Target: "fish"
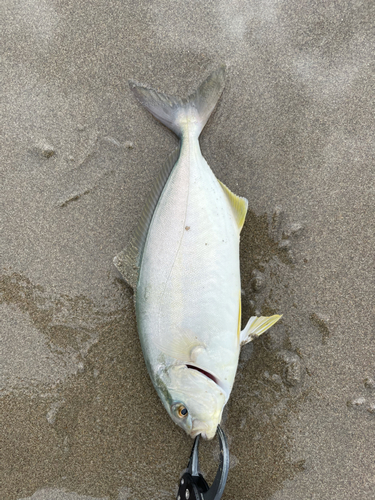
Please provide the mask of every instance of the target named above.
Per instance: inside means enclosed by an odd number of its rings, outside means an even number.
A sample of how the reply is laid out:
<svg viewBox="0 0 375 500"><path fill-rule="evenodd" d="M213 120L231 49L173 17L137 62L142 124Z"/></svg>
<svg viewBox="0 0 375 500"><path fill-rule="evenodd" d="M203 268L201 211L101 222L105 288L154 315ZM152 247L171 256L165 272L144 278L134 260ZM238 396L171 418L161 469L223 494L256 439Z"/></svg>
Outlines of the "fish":
<svg viewBox="0 0 375 500"><path fill-rule="evenodd" d="M180 145L168 158L153 183L148 197L144 203L140 219L126 248L114 258L114 263L127 282L134 290L137 326L146 366L155 389L172 420L194 439L200 433L204 439L212 439L221 420L224 407L228 401L235 379L241 346L258 337L280 319L280 315L251 317L241 331L241 291L239 249L240 235L248 208L248 199L237 195L217 179L201 153L199 137L223 91L225 83L225 66L220 66L186 99L165 94L133 81L129 82L136 99L160 121L179 137Z"/></svg>

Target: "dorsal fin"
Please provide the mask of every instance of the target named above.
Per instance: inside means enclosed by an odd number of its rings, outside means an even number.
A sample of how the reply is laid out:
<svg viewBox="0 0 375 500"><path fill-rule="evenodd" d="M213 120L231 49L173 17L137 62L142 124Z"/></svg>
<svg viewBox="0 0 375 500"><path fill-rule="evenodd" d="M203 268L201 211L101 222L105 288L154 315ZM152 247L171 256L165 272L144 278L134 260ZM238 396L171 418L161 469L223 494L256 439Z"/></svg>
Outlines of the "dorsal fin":
<svg viewBox="0 0 375 500"><path fill-rule="evenodd" d="M239 230L240 232L245 221L248 205L247 199L236 195L220 181L219 182L224 192L225 193L233 211Z"/></svg>
<svg viewBox="0 0 375 500"><path fill-rule="evenodd" d="M135 290L136 288L143 251L147 236L148 231L153 215L155 209L161 194L171 172L179 157L180 148L177 149L171 153L153 183L152 187L144 204L142 213L138 223L134 230L131 238L127 247L116 256L113 261L115 265L129 285Z"/></svg>

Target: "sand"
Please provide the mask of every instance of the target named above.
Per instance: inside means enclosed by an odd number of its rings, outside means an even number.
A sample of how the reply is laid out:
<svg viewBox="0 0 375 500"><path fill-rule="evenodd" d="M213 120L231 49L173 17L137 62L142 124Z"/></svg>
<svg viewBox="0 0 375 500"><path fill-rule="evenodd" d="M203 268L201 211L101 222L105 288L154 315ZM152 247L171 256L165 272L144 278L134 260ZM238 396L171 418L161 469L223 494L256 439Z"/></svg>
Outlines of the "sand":
<svg viewBox="0 0 375 500"><path fill-rule="evenodd" d="M1 500L174 499L178 478L187 463L193 441L171 422L148 379L137 334L132 292L114 268L112 258L126 245L154 177L178 140L136 102L127 84L129 77L184 97L221 63L227 64L226 89L201 138L202 152L219 179L235 192L249 199L249 211L241 242L243 324L251 314L283 313L283 320L242 352L236 382L222 422L230 444L231 468L223 499L290 500L361 500L375 497L375 460L374 229L374 38L375 4L364 1L343 2L302 0L133 2L117 1L2 0L0 8L1 31L0 172L0 400ZM201 467L211 481L217 464L217 442L201 443Z"/></svg>

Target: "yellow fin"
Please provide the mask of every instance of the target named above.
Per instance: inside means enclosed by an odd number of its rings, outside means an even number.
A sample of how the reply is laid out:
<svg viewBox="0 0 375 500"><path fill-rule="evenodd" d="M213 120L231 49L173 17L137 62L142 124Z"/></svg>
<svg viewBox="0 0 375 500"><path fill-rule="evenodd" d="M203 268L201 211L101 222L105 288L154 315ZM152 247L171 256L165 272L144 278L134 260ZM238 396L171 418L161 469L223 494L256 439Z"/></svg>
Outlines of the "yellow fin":
<svg viewBox="0 0 375 500"><path fill-rule="evenodd" d="M238 341L240 341L241 329L241 316L242 312L241 295L241 290L239 293L239 309L238 320L237 335Z"/></svg>
<svg viewBox="0 0 375 500"><path fill-rule="evenodd" d="M251 317L245 327L241 332L240 339L242 345L246 344L259 336L266 331L280 319L283 315L274 315L269 317Z"/></svg>
<svg viewBox="0 0 375 500"><path fill-rule="evenodd" d="M240 232L242 228L246 217L248 205L247 199L236 195L220 181L218 181L227 197L233 211L237 225Z"/></svg>

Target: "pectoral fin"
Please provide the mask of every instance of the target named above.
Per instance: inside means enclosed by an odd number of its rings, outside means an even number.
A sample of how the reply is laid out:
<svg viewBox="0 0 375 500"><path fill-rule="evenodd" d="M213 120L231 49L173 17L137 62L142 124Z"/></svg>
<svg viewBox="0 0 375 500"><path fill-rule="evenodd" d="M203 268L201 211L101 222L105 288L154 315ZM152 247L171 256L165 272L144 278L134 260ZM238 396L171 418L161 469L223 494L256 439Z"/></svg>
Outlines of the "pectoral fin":
<svg viewBox="0 0 375 500"><path fill-rule="evenodd" d="M239 231L240 232L243 226L246 216L248 205L247 199L236 195L220 181L219 182L228 200L233 212Z"/></svg>
<svg viewBox="0 0 375 500"><path fill-rule="evenodd" d="M188 362L195 362L198 356L204 351L206 347L193 332L181 329L180 331L176 331L174 336L167 341L164 345L154 340L153 342L156 348L165 354L179 361Z"/></svg>
<svg viewBox="0 0 375 500"><path fill-rule="evenodd" d="M245 344L260 336L260 335L266 331L280 319L283 315L274 315L269 317L251 317L245 327L241 332L240 336L240 340L241 346Z"/></svg>

